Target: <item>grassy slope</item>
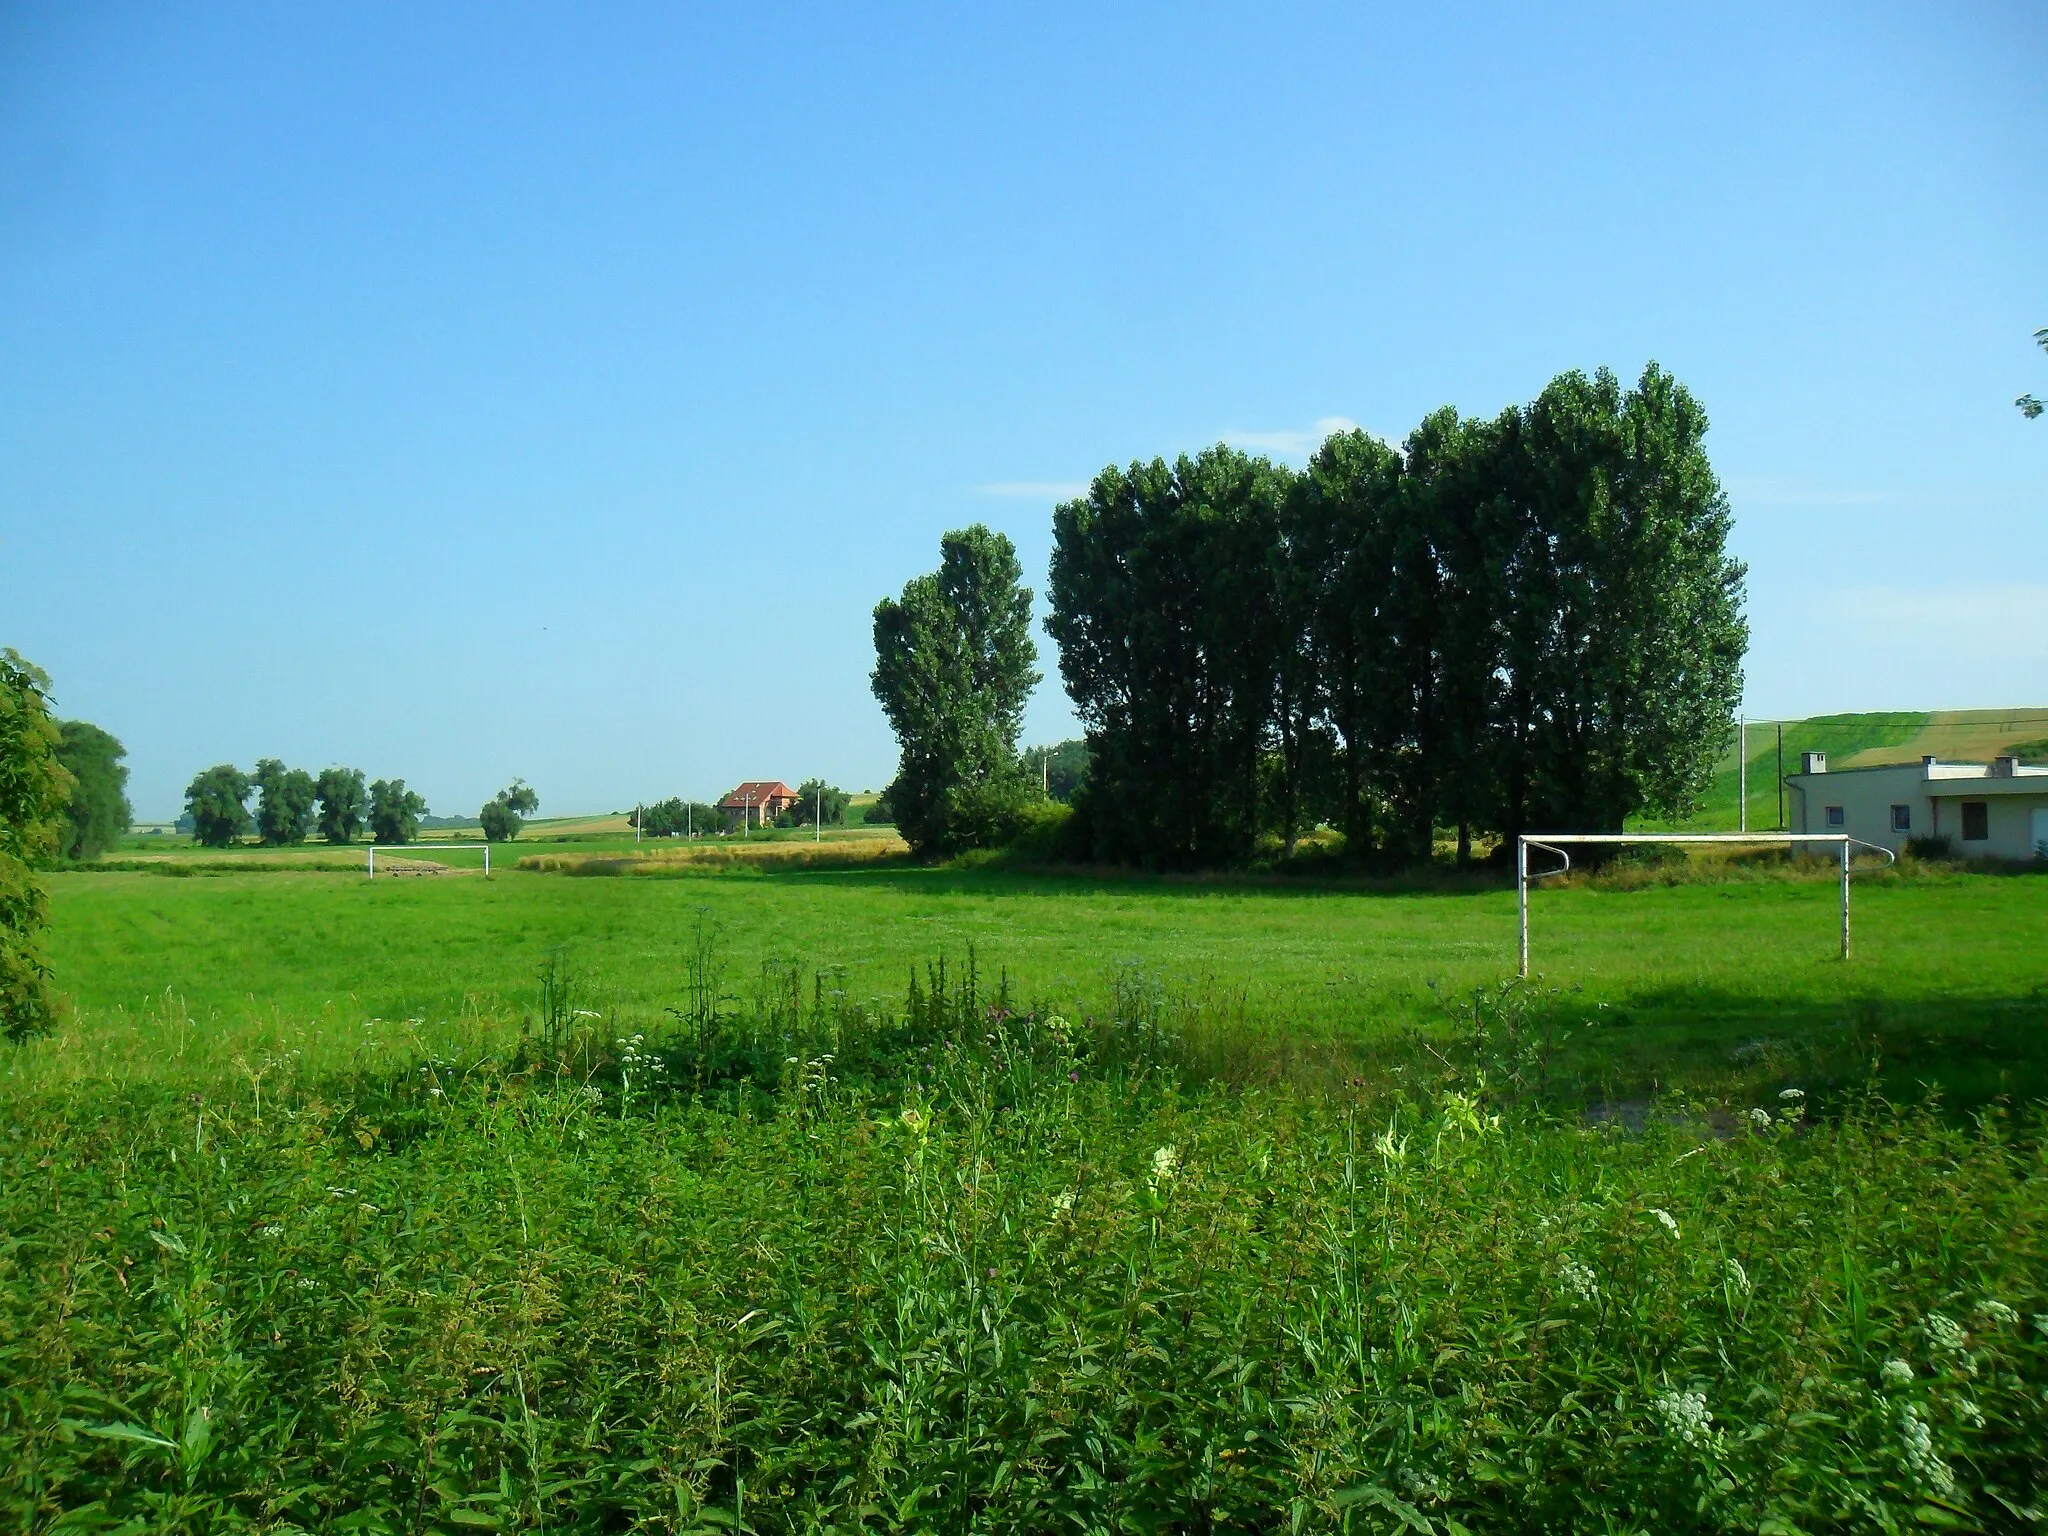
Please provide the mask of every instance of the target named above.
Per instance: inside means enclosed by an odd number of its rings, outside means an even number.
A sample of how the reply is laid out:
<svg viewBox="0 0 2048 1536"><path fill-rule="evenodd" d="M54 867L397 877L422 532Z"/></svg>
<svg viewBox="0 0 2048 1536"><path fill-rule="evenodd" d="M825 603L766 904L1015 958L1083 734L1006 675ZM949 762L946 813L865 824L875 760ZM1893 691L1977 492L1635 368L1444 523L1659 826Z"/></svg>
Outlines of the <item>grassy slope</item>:
<svg viewBox="0 0 2048 1536"><path fill-rule="evenodd" d="M1748 737L1749 829L1767 830L1777 826L1778 728L1782 723L1784 772L1797 773L1802 752L1824 750L1835 768L1915 761L1928 753L1949 761L1983 761L2003 751L2026 748L2031 756L2048 756L2039 750L2048 734L2048 708L2023 707L2003 710L1855 713L1780 722L1750 721ZM1738 777L1736 745L1731 741L1697 815L1682 824L1643 819L1636 830L1732 831L1737 827Z"/></svg>
<svg viewBox="0 0 2048 1536"><path fill-rule="evenodd" d="M1329 888L1045 878L904 869L642 879L579 879L513 872L494 879L364 881L336 875L251 875L175 881L140 873L57 876L52 951L59 979L90 1019L139 1015L170 992L209 1030L233 1034L262 1020L311 1021L307 1044L352 1037L366 1018L518 1017L544 957L558 951L607 1006L643 1028L681 997L699 912L720 930L730 989L743 993L766 961L835 970L834 985L858 997L900 998L911 965L974 947L987 970L1007 969L1024 998L1102 1009L1122 975L1297 1034L1363 1040L1439 1016L1432 984L1455 992L1500 981L1512 965L1513 895L1487 887L1388 895ZM1906 1071L1941 1077L1977 1097L2005 1070L2036 1080L2045 1068L2033 1031L2048 1025L2048 880L1957 875L1858 885L1856 960L1836 961L1834 889L1825 882L1678 886L1643 890L1541 889L1534 900L1535 961L1550 985L1574 989L1558 1006L1629 1024L1603 1033L1597 1056L1625 1087L1666 1074L1724 1068L1731 1049L1761 1039L1834 1050L1851 1030L1889 1035Z"/></svg>

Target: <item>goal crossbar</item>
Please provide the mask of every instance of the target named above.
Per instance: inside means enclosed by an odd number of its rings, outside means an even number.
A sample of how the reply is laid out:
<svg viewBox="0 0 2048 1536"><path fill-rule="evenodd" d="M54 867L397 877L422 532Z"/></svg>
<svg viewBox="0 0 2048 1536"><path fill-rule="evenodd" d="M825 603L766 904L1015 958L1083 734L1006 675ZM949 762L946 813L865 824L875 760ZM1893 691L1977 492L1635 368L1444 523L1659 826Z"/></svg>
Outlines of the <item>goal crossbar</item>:
<svg viewBox="0 0 2048 1536"><path fill-rule="evenodd" d="M1840 833L1811 834L1782 832L1773 834L1751 833L1721 834L1582 834L1560 833L1522 834L1517 838L1516 879L1519 937L1519 976L1529 976L1529 884L1532 879L1551 878L1568 872L1572 865L1567 846L1590 845L1655 844L1723 846L1832 845L1838 848L1840 876L1840 957L1847 960L1851 951L1850 898L1851 848L1863 848L1883 855L1888 864L1897 862L1891 849ZM1530 874L1527 857L1531 847L1554 854L1564 861L1559 868Z"/></svg>
<svg viewBox="0 0 2048 1536"><path fill-rule="evenodd" d="M487 840L481 844L471 843L427 845L426 844L368 845L366 875L374 877L375 870L375 854L380 851L404 853L414 851L471 851L481 846L483 854L483 874L488 876L490 872L490 844Z"/></svg>

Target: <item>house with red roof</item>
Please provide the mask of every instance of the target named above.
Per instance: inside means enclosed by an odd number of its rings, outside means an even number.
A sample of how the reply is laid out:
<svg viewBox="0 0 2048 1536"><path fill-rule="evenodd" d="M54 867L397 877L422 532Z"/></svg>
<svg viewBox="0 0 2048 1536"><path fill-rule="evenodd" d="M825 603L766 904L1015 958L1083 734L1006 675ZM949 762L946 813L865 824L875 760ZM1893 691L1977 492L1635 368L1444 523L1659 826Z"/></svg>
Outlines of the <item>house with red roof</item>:
<svg viewBox="0 0 2048 1536"><path fill-rule="evenodd" d="M766 825L784 810L797 803L797 793L781 781L748 781L739 785L718 802L718 809L724 814L728 831Z"/></svg>

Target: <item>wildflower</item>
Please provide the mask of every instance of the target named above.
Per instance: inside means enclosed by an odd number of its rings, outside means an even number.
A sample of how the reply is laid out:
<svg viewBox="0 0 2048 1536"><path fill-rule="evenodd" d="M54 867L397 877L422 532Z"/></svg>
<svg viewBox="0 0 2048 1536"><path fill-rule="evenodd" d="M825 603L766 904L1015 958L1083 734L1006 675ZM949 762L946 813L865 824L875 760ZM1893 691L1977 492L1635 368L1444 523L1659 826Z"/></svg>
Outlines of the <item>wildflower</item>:
<svg viewBox="0 0 2048 1536"><path fill-rule="evenodd" d="M1919 1415L1918 1408L1909 1403L1903 1409L1901 1415L1901 1434L1905 1462L1909 1471L1924 1486L1940 1496L1947 1496L1953 1492L1955 1484L1953 1472L1934 1448L1931 1428Z"/></svg>
<svg viewBox="0 0 2048 1536"><path fill-rule="evenodd" d="M1688 1446L1698 1448L1710 1439L1712 1415L1707 1407L1704 1393L1697 1391L1669 1391L1653 1400L1652 1406L1668 1432Z"/></svg>
<svg viewBox="0 0 2048 1536"><path fill-rule="evenodd" d="M1056 1218L1063 1218L1070 1215L1074 1205L1076 1196L1074 1191L1064 1191L1054 1197L1052 1201L1053 1212Z"/></svg>
<svg viewBox="0 0 2048 1536"><path fill-rule="evenodd" d="M1794 1101L1803 1100L1806 1096L1804 1091L1795 1087L1781 1089L1777 1097L1783 1101Z"/></svg>
<svg viewBox="0 0 2048 1536"><path fill-rule="evenodd" d="M1985 1426L1985 1418L1979 1406L1969 1399L1956 1399L1954 1406L1958 1419L1969 1424L1974 1428L1982 1430Z"/></svg>
<svg viewBox="0 0 2048 1536"><path fill-rule="evenodd" d="M1660 1208L1652 1208L1650 1214L1656 1218L1674 1240L1681 1238L1681 1229L1679 1224L1669 1211Z"/></svg>
<svg viewBox="0 0 2048 1536"><path fill-rule="evenodd" d="M1590 1267L1568 1258L1561 1267L1560 1277L1565 1287L1574 1293L1583 1301L1592 1302L1597 1300L1598 1288L1596 1276Z"/></svg>
<svg viewBox="0 0 2048 1536"><path fill-rule="evenodd" d="M1939 1353L1960 1355L1964 1353L1968 1342L1968 1334L1959 1324L1941 1313L1928 1314L1926 1326L1932 1348Z"/></svg>
<svg viewBox="0 0 2048 1536"><path fill-rule="evenodd" d="M319 1282L309 1277L302 1277L295 1282L299 1290L310 1290L317 1289Z"/></svg>
<svg viewBox="0 0 2048 1536"><path fill-rule="evenodd" d="M272 1239L280 1238L284 1233L285 1229L282 1224L273 1223L264 1225L259 1229L262 1236Z"/></svg>
<svg viewBox="0 0 2048 1536"><path fill-rule="evenodd" d="M599 1084L586 1082L583 1086L581 1091L584 1098L591 1103L597 1103L603 1099L603 1089Z"/></svg>
<svg viewBox="0 0 2048 1536"><path fill-rule="evenodd" d="M1893 1357L1884 1361L1879 1372L1880 1379L1886 1386L1903 1386L1911 1383L1914 1379L1915 1373L1910 1363L1904 1359Z"/></svg>
<svg viewBox="0 0 2048 1536"><path fill-rule="evenodd" d="M1156 1191L1161 1183L1170 1181L1179 1175L1179 1156L1176 1148L1171 1144L1165 1144L1155 1149L1151 1158L1151 1171L1148 1177L1149 1184Z"/></svg>
<svg viewBox="0 0 2048 1536"><path fill-rule="evenodd" d="M1761 1107L1753 1107L1748 1113L1748 1117L1754 1126L1761 1128L1770 1126L1773 1122L1773 1118L1769 1111Z"/></svg>
<svg viewBox="0 0 2048 1536"><path fill-rule="evenodd" d="M2019 1321L2019 1315L2016 1310L2001 1301L1987 1298L1979 1303L1976 1309L1977 1315L2005 1325L2016 1325Z"/></svg>
<svg viewBox="0 0 2048 1536"><path fill-rule="evenodd" d="M1731 1257L1724 1262L1729 1279L1740 1293L1747 1295L1752 1291L1752 1283L1744 1267L1738 1259Z"/></svg>

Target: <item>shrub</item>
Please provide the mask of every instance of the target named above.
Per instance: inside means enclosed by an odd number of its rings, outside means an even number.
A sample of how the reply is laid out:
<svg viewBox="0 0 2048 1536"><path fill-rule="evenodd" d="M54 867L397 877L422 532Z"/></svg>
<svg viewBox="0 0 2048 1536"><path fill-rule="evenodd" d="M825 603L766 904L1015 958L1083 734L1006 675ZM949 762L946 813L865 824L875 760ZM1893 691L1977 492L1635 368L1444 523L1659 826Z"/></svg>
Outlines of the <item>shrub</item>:
<svg viewBox="0 0 2048 1536"><path fill-rule="evenodd" d="M1952 860L1955 856L1953 844L1949 836L1910 836L1904 846L1908 856L1917 860L1930 861Z"/></svg>

